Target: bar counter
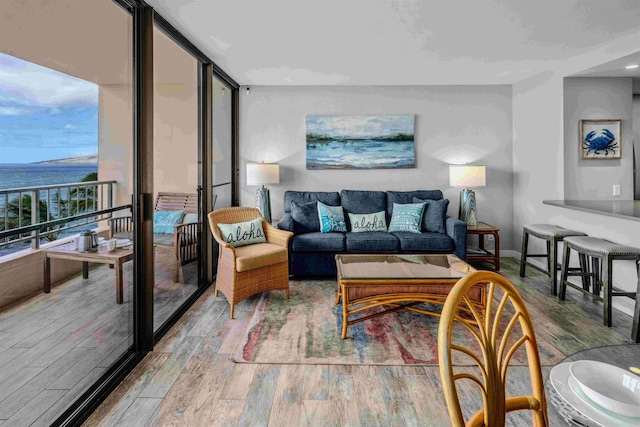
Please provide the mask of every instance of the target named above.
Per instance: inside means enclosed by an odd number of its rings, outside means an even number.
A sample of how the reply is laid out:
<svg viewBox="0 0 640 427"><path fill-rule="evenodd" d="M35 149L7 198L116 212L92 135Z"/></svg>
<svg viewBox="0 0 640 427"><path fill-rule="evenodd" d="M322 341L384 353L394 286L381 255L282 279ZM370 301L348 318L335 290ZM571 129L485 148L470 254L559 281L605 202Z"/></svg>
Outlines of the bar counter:
<svg viewBox="0 0 640 427"><path fill-rule="evenodd" d="M626 219L640 222L640 201L635 200L543 200L543 204L575 210L583 211Z"/></svg>

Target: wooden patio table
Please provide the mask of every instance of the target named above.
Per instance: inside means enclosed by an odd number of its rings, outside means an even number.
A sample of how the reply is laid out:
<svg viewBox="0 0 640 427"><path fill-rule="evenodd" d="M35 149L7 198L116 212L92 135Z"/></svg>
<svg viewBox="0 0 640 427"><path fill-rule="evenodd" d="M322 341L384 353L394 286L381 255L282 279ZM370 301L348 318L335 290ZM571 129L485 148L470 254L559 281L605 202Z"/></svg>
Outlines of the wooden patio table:
<svg viewBox="0 0 640 427"><path fill-rule="evenodd" d="M51 286L51 274L50 259L63 259L83 262L83 278L88 279L88 262L95 263L109 264L115 268L116 302L120 305L123 301L123 264L133 258L133 251L129 248L117 248L110 253L105 246L100 246L96 252L82 252L77 250L75 242L70 242L52 247L43 250L46 255L44 281L44 292L49 294Z"/></svg>
<svg viewBox="0 0 640 427"><path fill-rule="evenodd" d="M416 307L417 304L427 303L443 305L452 287L465 275L476 270L453 254L416 255L380 254L336 254L338 286L336 304L343 300L343 312L342 339L346 338L348 326L360 322L388 313L404 309L439 317L440 313ZM472 302L484 313L486 305L486 285L478 285L470 289L468 294ZM349 317L359 312L384 305L385 310L349 320Z"/></svg>

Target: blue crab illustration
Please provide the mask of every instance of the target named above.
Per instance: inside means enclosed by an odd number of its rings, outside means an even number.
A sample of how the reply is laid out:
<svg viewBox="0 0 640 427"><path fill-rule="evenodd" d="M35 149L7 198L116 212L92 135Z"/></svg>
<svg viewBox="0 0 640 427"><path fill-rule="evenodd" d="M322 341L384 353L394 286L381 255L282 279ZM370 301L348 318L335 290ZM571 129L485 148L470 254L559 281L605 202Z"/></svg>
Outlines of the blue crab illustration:
<svg viewBox="0 0 640 427"><path fill-rule="evenodd" d="M610 153L615 154L618 147L618 143L613 133L607 129L602 129L602 134L596 137L596 131L589 132L585 137L583 141L583 149L587 150L585 154L589 154L592 150L595 155L599 155L601 151L604 151L605 156Z"/></svg>

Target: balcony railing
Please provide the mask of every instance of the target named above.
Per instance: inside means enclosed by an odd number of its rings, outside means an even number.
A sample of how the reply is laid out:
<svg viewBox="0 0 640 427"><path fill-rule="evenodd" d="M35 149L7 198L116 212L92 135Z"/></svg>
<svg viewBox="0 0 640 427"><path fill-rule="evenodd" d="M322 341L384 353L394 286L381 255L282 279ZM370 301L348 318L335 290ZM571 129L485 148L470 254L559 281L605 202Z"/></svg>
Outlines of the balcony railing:
<svg viewBox="0 0 640 427"><path fill-rule="evenodd" d="M94 181L44 186L0 190L0 247L21 242L31 241L31 248L35 249L39 248L41 239L54 240L67 230L96 223L111 216L111 212L121 208L113 209L115 180L109 181Z"/></svg>

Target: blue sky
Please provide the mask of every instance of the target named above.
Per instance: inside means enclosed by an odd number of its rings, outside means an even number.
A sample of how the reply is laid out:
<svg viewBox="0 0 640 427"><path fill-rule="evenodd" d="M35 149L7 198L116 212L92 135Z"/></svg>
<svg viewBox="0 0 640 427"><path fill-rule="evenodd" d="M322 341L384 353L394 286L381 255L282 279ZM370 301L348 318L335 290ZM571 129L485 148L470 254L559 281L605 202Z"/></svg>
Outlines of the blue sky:
<svg viewBox="0 0 640 427"><path fill-rule="evenodd" d="M96 155L98 143L98 85L28 62L0 52L0 163L26 163L70 157Z"/></svg>
<svg viewBox="0 0 640 427"><path fill-rule="evenodd" d="M395 135L399 133L414 134L414 115L382 115L372 116L350 115L340 116L306 116L307 134L316 134L337 137L353 137L360 138L364 137L385 136Z"/></svg>

